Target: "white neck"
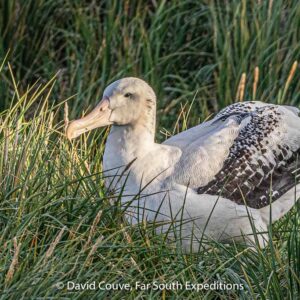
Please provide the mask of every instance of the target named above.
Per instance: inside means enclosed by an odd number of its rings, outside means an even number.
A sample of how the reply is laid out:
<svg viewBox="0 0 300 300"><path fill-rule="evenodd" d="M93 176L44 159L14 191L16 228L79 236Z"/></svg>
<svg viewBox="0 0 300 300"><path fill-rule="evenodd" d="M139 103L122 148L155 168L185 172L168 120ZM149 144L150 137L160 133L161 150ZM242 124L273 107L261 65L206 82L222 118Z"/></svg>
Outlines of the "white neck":
<svg viewBox="0 0 300 300"><path fill-rule="evenodd" d="M158 183L172 172L170 168L174 163L181 151L170 146L158 144L154 142L155 128L155 110L152 114L148 109L148 113L139 118L139 120L133 124L122 126L113 126L110 132L106 143L103 161L103 167L104 175L109 176L106 180L106 186L111 189L120 188L126 183L126 189L137 193L142 184L147 184L152 181L151 185ZM125 176L119 176L129 174L129 177Z"/></svg>
<svg viewBox="0 0 300 300"><path fill-rule="evenodd" d="M148 131L145 127L139 126L135 126L127 125L125 126L113 126L109 134L106 144L104 156L104 166L105 170L117 167L126 166L135 159L141 158L143 156L149 151L150 151L154 145L154 138L153 134Z"/></svg>
<svg viewBox="0 0 300 300"><path fill-rule="evenodd" d="M122 174L128 165L139 160L148 153L153 150L156 144L154 142L154 130L151 131L142 124L137 124L132 125L120 126L114 126L112 127L107 140L103 160L103 169L105 175L113 176ZM123 179L119 180L119 176L115 178L111 177L106 180L106 185L114 189L116 184L118 181L117 187L121 187L126 179L125 175ZM134 177L129 179L135 181Z"/></svg>
<svg viewBox="0 0 300 300"><path fill-rule="evenodd" d="M131 124L120 126L115 125L112 127L106 143L104 158L104 171L114 168L128 165L130 163L134 160L140 158L150 151L154 145L155 126L156 114L156 107L155 102L151 102L143 111L143 112L135 122Z"/></svg>

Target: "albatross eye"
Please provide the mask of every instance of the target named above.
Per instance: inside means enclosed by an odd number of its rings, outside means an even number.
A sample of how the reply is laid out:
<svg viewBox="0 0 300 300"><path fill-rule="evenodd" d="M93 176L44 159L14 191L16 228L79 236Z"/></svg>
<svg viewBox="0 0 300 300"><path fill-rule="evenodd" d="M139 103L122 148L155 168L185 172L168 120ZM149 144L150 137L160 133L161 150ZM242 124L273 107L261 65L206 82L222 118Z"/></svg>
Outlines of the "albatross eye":
<svg viewBox="0 0 300 300"><path fill-rule="evenodd" d="M132 93L126 93L124 96L124 97L129 98L132 96Z"/></svg>

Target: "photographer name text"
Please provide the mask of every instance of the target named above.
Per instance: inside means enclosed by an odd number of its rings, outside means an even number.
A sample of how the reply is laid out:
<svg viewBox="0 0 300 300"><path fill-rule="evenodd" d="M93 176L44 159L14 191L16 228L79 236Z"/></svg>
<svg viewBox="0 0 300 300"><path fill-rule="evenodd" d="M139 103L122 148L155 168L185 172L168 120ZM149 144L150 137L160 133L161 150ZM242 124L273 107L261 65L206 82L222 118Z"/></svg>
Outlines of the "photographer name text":
<svg viewBox="0 0 300 300"><path fill-rule="evenodd" d="M243 290L244 288L242 284L221 282L217 281L210 283L194 283L189 281L182 283L178 281L170 282L167 283L163 282L154 281L149 283L145 283L138 281L132 284L130 283L111 283L104 281L96 282L96 281L81 283L76 282L72 281L67 281L66 283L60 282L56 284L56 289L66 289L69 291L96 290L104 290L108 291L119 290L129 291L136 290L186 290L190 291L213 290Z"/></svg>

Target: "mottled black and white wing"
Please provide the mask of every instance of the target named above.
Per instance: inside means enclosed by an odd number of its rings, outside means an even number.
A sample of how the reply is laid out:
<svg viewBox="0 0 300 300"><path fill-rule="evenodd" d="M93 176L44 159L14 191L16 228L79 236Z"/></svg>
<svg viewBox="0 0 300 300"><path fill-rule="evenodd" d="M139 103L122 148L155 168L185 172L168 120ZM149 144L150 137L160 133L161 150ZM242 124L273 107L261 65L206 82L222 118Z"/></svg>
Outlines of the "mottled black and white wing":
<svg viewBox="0 0 300 300"><path fill-rule="evenodd" d="M232 105L220 112L216 117L215 122L232 118L240 119L241 124L238 134L230 147L228 156L224 159L222 167L206 185L200 185L196 191L200 194L205 194L218 195L231 200L239 204L246 204L250 207L257 208L261 208L266 206L278 199L297 184L300 164L298 156L300 153L300 125L299 110L295 108L275 105L263 105L258 102L246 102ZM248 112L250 117L243 118ZM214 154L211 152L211 159L214 159Z"/></svg>
<svg viewBox="0 0 300 300"><path fill-rule="evenodd" d="M230 149L235 140L239 136L241 128L250 120L251 112L257 107L266 105L260 102L254 102L246 105L241 105L235 104L228 107L211 120L189 129L178 134L165 141L164 144L177 147L183 152L180 158L175 165L170 181L195 189L205 186L214 179L216 174L223 168L224 162L230 153Z"/></svg>

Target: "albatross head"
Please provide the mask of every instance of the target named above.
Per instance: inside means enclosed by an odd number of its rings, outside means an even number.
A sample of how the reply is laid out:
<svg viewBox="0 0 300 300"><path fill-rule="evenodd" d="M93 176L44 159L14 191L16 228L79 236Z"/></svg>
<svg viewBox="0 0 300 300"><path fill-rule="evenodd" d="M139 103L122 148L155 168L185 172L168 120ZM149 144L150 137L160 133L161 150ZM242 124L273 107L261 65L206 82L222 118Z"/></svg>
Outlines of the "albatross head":
<svg viewBox="0 0 300 300"><path fill-rule="evenodd" d="M102 100L99 103L89 114L82 118L71 122L68 127L66 133L69 139L75 138L83 133L99 127L103 127L109 125L116 125L120 126L125 125L132 125L140 123L151 130L155 125L156 96L152 88L144 81L140 79L131 77L121 79L110 84L104 91Z"/></svg>

